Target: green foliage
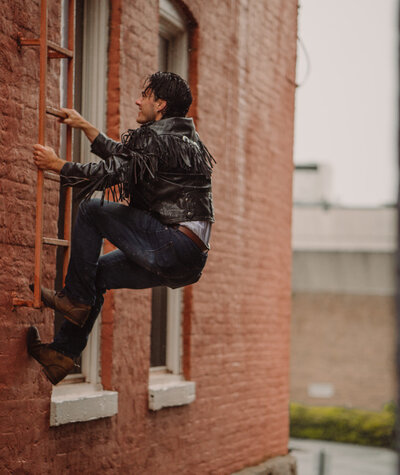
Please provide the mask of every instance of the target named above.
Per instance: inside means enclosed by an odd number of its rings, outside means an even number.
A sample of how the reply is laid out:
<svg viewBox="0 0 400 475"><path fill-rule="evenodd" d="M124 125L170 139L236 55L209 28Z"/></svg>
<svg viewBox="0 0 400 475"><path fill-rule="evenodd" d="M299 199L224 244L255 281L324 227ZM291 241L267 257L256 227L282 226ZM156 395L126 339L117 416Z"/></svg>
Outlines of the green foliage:
<svg viewBox="0 0 400 475"><path fill-rule="evenodd" d="M290 437L325 440L363 445L382 447L393 447L394 443L395 413L395 409L394 404L387 404L381 412L377 412L354 409L349 409L337 407L309 407L296 403L291 403L290 408Z"/></svg>

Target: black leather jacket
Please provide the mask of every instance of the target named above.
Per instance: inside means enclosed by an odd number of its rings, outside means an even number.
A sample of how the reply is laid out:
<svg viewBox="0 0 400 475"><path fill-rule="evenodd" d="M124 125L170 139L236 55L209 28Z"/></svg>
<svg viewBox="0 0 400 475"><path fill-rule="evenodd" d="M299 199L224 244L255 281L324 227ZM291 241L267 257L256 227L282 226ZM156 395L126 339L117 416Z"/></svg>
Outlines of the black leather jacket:
<svg viewBox="0 0 400 475"><path fill-rule="evenodd" d="M214 222L211 185L211 173L214 160L200 140L194 128L193 120L188 118L166 118L143 126L135 130L129 130L122 138L122 142L116 142L102 134L98 135L92 144L91 151L104 160L86 164L67 162L60 172L62 184L81 188L81 196L87 199L97 190L103 191L103 200L105 190L110 189L115 199L128 201L130 205L148 211L165 224L175 224L186 221L207 221Z"/></svg>

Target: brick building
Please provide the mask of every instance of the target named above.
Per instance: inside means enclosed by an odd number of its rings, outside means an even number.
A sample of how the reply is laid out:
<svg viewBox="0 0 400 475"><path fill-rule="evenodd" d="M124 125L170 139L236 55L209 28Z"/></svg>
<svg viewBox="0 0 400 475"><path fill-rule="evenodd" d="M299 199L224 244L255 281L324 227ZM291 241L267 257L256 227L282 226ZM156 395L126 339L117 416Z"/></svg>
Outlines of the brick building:
<svg viewBox="0 0 400 475"><path fill-rule="evenodd" d="M168 1L164 0L77 0L76 5L75 61L75 105L90 120L115 139L126 129L135 127L136 107L134 103L146 75L160 68L173 70L188 78L195 96L191 112L201 136L218 162L214 174L214 199L217 221L213 228L209 261L199 284L174 291L163 289L138 291L126 290L110 291L78 370L54 389L41 373L39 365L26 354L25 336L28 325L36 324L46 342L54 333L53 312L13 305L13 296L30 299L28 284L33 280L36 180L31 148L37 141L39 81L39 53L37 47L17 47L17 35L36 39L40 33L40 6L38 0L3 1L0 34L1 139L0 262L1 329L0 336L0 473L32 473L227 474L267 461L271 473L295 473L294 462L288 454L289 340L291 245L290 232L297 0L207 0ZM58 217L64 203L57 183L46 179L44 234L56 237L62 224ZM65 103L65 60L51 60L48 65L47 101L53 108ZM48 0L49 38L58 44L67 44L67 1ZM43 283L52 287L61 278L56 248L44 246ZM47 120L47 143L64 153L65 133L53 118ZM87 144L74 136L74 160L89 160Z"/></svg>
<svg viewBox="0 0 400 475"><path fill-rule="evenodd" d="M293 248L291 346L291 400L311 405L332 405L377 410L396 399L396 317L395 306L396 284L396 208L392 206L371 208L347 208L327 204L322 198L329 177L319 165L297 167L294 181Z"/></svg>

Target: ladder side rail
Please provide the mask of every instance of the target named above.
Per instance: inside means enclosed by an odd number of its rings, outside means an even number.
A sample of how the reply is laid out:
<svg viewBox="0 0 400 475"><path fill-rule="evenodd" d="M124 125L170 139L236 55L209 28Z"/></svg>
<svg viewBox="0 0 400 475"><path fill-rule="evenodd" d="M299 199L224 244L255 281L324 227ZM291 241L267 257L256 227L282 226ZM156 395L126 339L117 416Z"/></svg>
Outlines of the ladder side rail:
<svg viewBox="0 0 400 475"><path fill-rule="evenodd" d="M66 191L64 221L64 240L71 242L72 214L72 190L69 186ZM75 31L75 0L69 0L68 11L68 49L74 53ZM67 58L67 108L73 108L74 80L74 60L71 58ZM66 145L66 161L72 161L72 127L67 126ZM69 262L71 245L64 249L63 274L63 283L64 285Z"/></svg>
<svg viewBox="0 0 400 475"><path fill-rule="evenodd" d="M39 43L40 70L39 97L39 120L38 141L41 145L45 145L46 135L46 103L47 81L47 59L48 55L47 38L48 34L47 15L47 0L41 0L40 36ZM37 177L36 210L35 233L35 255L34 278L34 299L33 306L40 309L41 303L41 289L42 271L43 249L43 209L44 195L43 190L44 178L44 174L42 170L38 168Z"/></svg>

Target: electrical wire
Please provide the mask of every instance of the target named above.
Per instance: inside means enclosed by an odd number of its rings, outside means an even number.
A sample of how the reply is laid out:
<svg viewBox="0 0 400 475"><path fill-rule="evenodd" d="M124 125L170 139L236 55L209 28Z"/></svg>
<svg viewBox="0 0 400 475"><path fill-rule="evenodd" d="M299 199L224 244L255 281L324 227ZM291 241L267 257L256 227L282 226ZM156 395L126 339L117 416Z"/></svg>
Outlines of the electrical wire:
<svg viewBox="0 0 400 475"><path fill-rule="evenodd" d="M297 39L299 46L303 52L306 62L306 70L303 80L298 83L296 83L296 87L302 87L306 82L311 72L311 61L306 47L300 36L297 36Z"/></svg>

